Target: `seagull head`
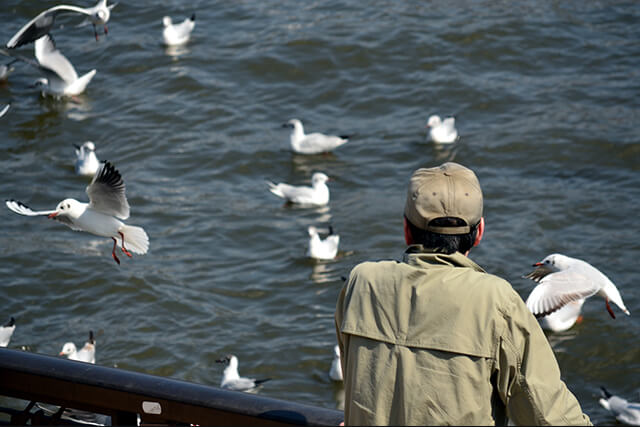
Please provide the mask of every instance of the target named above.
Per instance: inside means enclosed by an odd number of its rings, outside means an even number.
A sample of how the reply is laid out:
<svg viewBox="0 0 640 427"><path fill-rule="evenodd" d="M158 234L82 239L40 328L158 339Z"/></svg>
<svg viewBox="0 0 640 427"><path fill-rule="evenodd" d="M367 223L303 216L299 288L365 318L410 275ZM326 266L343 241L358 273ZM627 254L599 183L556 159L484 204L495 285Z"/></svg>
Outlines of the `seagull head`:
<svg viewBox="0 0 640 427"><path fill-rule="evenodd" d="M238 362L237 357L231 354L229 354L222 358L215 361L218 363L223 363L227 365L232 369L236 369L238 365Z"/></svg>
<svg viewBox="0 0 640 427"><path fill-rule="evenodd" d="M556 253L547 256L542 260L533 264L533 266L550 270L550 271L555 272L566 269L570 266L570 258L561 254Z"/></svg>
<svg viewBox="0 0 640 427"><path fill-rule="evenodd" d="M58 204L54 212L48 215L49 218L55 218L61 216L76 218L82 214L83 210L81 203L74 199L65 199Z"/></svg>
<svg viewBox="0 0 640 427"><path fill-rule="evenodd" d="M72 354L76 352L77 350L75 344L72 342L68 342L64 344L62 349L60 353L59 354L60 356L64 355L67 356Z"/></svg>
<svg viewBox="0 0 640 427"><path fill-rule="evenodd" d="M431 127L431 128L439 126L442 124L441 118L437 115L431 115L429 118L427 123L427 127Z"/></svg>
<svg viewBox="0 0 640 427"><path fill-rule="evenodd" d="M91 141L85 141L82 146L85 150L90 152L94 152L96 148L95 149L95 144Z"/></svg>
<svg viewBox="0 0 640 427"><path fill-rule="evenodd" d="M318 234L317 228L314 226L309 226L308 229L308 233L310 237L312 237Z"/></svg>
<svg viewBox="0 0 640 427"><path fill-rule="evenodd" d="M315 186L323 184L330 180L330 178L325 174L321 172L317 172L312 175L312 186L315 187Z"/></svg>
<svg viewBox="0 0 640 427"><path fill-rule="evenodd" d="M288 120L287 122L282 125L282 127L292 129L303 129L302 122L298 119L293 118L293 119Z"/></svg>

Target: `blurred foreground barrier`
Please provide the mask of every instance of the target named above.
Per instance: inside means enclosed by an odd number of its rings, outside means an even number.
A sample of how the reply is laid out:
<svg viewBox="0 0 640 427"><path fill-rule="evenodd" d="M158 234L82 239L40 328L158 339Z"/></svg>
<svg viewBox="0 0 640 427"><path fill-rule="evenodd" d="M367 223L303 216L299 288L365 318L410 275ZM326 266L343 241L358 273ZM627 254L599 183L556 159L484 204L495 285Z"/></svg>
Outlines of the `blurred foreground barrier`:
<svg viewBox="0 0 640 427"><path fill-rule="evenodd" d="M103 415L101 419L114 425L134 425L138 424L175 425L337 425L343 420L343 414L339 411L239 392L228 391L213 387L145 374L69 360L62 358L15 350L0 348L0 403L7 401L2 396L25 400L24 408L0 408L0 424L70 424L62 412L66 409L74 409ZM41 403L57 406L49 411L43 411Z"/></svg>

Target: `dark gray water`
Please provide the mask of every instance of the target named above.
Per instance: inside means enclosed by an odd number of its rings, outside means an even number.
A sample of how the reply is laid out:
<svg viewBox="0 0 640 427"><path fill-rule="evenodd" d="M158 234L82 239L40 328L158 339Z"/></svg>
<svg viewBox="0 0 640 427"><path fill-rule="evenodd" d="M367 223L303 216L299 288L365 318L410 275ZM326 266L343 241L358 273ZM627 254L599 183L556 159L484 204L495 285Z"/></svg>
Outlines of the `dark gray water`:
<svg viewBox="0 0 640 427"><path fill-rule="evenodd" d="M14 316L18 324L10 347L57 355L65 341L85 342L89 328L97 332L97 364L218 386L222 368L213 361L228 352L238 355L241 374L273 377L260 394L333 408L339 406L341 388L327 379L335 339L333 313L337 294L352 265L365 260L400 257L403 251L402 214L406 185L413 169L453 160L475 169L485 192L486 237L470 256L487 270L508 279L524 299L535 284L524 277L534 263L553 251L581 258L598 267L616 283L631 314L610 318L601 299L594 297L584 305L584 322L565 333L550 334L565 381L595 422L614 421L597 403L599 385L631 399L637 398L640 367L640 293L636 283L640 245L637 238L640 201L640 42L640 5L635 2L540 1L536 2L410 2L302 1L156 2L144 0L118 3L109 22L109 35L96 43L91 27L75 28L76 20L59 20L66 25L53 31L56 43L81 74L95 67L98 71L86 92L73 102L44 99L30 85L40 74L20 63L0 90L0 104L13 103L0 122L0 173L2 198L17 198L35 209L51 209L66 196L85 201L87 180L73 174L73 143L94 140L100 159L113 161L124 177L132 213L128 223L145 227L150 237L150 252L115 264L110 255L111 240L73 231L54 221L19 216L3 208L0 256L0 317ZM265 179L304 184L315 170L331 176L329 209L288 208L267 190ZM291 117L301 118L307 130L357 135L331 155L301 156L289 152L288 131L279 126ZM0 13L0 39L3 44L29 19L56 2L4 0ZM341 238L341 252L334 262L316 262L305 257L308 224L326 228L330 223ZM161 45L162 15L180 20L196 11L197 23L192 41L185 48L169 51ZM455 115L461 139L451 147L427 142L425 124L430 114ZM17 51L32 56L32 44Z"/></svg>

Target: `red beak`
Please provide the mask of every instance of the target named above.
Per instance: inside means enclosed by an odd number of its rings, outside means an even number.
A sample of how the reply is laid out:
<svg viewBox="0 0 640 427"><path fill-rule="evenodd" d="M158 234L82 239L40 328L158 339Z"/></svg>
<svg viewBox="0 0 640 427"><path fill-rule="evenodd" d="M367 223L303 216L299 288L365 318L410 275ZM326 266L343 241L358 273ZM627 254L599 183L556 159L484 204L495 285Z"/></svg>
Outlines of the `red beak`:
<svg viewBox="0 0 640 427"><path fill-rule="evenodd" d="M54 212L50 214L49 213L48 218L54 219L52 218L55 218L58 214L58 212Z"/></svg>
<svg viewBox="0 0 640 427"><path fill-rule="evenodd" d="M537 262L532 265L532 266L537 267L543 265L541 262Z"/></svg>

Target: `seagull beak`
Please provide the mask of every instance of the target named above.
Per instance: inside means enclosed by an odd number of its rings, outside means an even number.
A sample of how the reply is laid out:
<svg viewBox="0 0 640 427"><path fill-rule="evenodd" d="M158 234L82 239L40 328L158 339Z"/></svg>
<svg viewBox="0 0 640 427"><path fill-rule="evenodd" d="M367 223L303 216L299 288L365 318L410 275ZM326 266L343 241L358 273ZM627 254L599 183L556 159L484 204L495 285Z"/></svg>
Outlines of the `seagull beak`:
<svg viewBox="0 0 640 427"><path fill-rule="evenodd" d="M59 354L59 356L63 356L65 354L61 351Z"/></svg>
<svg viewBox="0 0 640 427"><path fill-rule="evenodd" d="M58 215L58 212L54 212L50 214L49 213L48 218L53 219Z"/></svg>
<svg viewBox="0 0 640 427"><path fill-rule="evenodd" d="M542 263L541 262L537 262L532 265L533 267L537 267L542 266Z"/></svg>

